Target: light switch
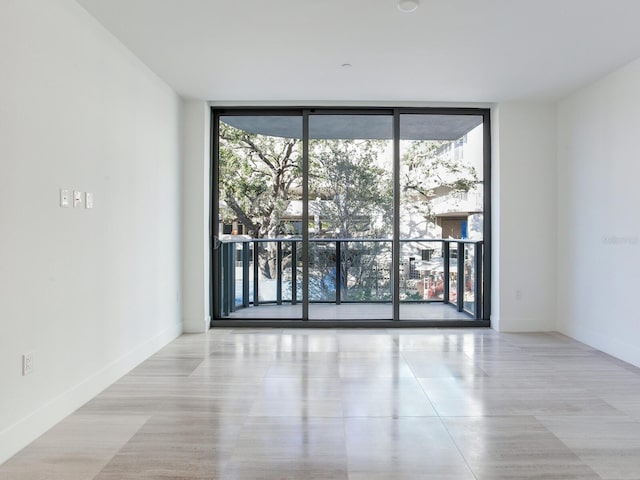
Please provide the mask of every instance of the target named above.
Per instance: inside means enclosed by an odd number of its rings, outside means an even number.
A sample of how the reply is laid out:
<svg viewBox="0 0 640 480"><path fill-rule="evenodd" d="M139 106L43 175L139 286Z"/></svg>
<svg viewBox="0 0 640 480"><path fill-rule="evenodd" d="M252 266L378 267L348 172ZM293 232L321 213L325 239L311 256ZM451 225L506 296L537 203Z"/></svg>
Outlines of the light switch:
<svg viewBox="0 0 640 480"><path fill-rule="evenodd" d="M74 208L81 204L82 202L82 192L80 191L74 191L73 198L73 204Z"/></svg>
<svg viewBox="0 0 640 480"><path fill-rule="evenodd" d="M93 207L93 194L89 192L86 192L85 197L85 208L90 209L94 208Z"/></svg>
<svg viewBox="0 0 640 480"><path fill-rule="evenodd" d="M70 190L66 189L60 189L60 207L64 208L68 208L70 205Z"/></svg>

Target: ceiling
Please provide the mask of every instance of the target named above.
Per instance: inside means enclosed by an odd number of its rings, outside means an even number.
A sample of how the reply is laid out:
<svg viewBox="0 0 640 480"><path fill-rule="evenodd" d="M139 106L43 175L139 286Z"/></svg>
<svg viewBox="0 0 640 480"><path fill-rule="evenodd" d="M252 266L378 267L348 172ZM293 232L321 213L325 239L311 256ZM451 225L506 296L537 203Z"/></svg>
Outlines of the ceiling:
<svg viewBox="0 0 640 480"><path fill-rule="evenodd" d="M349 115L311 114L309 118L309 138L314 139L393 139L393 117L389 115ZM456 115L402 114L400 118L400 140L457 140L484 122L480 115ZM221 121L247 132L286 138L303 138L302 116L249 116L239 115L237 116L221 116Z"/></svg>
<svg viewBox="0 0 640 480"><path fill-rule="evenodd" d="M422 0L417 12L400 13L396 0L76 0L182 96L219 102L297 102L308 105L318 102L492 102L516 100L557 99L640 56L640 0Z"/></svg>

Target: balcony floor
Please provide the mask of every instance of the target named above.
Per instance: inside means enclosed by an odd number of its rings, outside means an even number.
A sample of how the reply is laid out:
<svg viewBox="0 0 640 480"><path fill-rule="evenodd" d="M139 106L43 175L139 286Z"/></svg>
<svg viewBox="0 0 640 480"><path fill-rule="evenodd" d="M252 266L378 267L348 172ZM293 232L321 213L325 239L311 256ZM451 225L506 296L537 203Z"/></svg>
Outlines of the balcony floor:
<svg viewBox="0 0 640 480"><path fill-rule="evenodd" d="M392 306L388 304L353 303L337 305L333 304L310 304L310 320L388 320L392 318ZM474 319L466 313L458 312L454 306L437 303L430 304L400 304L400 319L405 320L436 320L469 321ZM225 318L232 319L300 319L303 305L282 305L266 304L258 306L240 309Z"/></svg>

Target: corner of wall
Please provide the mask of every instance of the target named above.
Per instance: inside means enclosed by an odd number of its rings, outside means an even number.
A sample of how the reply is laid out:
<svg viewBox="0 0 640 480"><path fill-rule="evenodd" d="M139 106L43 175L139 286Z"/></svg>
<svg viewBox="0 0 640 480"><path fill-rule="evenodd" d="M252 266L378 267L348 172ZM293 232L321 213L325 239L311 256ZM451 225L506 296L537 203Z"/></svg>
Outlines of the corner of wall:
<svg viewBox="0 0 640 480"><path fill-rule="evenodd" d="M142 362L182 334L182 327L180 323L176 323L119 358L84 380L68 389L25 417L0 432L0 465L58 422L90 400Z"/></svg>
<svg viewBox="0 0 640 480"><path fill-rule="evenodd" d="M185 333L202 333L209 329L210 307L209 303L210 277L210 250L209 246L210 222L210 108L207 102L200 100L184 100L183 104L182 147L182 194L181 198L182 226L181 245L182 257L182 289L183 293L182 312L183 325Z"/></svg>
<svg viewBox="0 0 640 480"><path fill-rule="evenodd" d="M493 136L492 196L493 250L492 313L496 323L495 328L501 331L548 331L556 329L556 268L555 263L557 244L555 231L556 221L556 159L555 104L546 102L504 102L493 108L495 129Z"/></svg>
<svg viewBox="0 0 640 480"><path fill-rule="evenodd" d="M558 278L557 327L562 333L635 365L640 365L640 349L637 344L639 330L637 310L633 301L637 294L637 266L640 262L640 228L637 220L637 206L640 202L640 192L638 188L640 145L637 140L640 121L637 113L640 108L640 58L572 93L560 102L557 109L557 162L558 208L556 248L558 253Z"/></svg>

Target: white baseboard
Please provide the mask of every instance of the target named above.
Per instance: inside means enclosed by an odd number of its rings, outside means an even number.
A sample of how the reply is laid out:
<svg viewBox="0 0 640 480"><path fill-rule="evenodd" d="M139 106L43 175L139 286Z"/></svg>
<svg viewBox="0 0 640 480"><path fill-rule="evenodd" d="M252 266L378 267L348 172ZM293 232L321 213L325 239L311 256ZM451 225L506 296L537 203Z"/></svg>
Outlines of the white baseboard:
<svg viewBox="0 0 640 480"><path fill-rule="evenodd" d="M209 330L211 322L211 318L209 314L204 317L198 318L186 318L186 317L182 319L183 329L183 333L205 333Z"/></svg>
<svg viewBox="0 0 640 480"><path fill-rule="evenodd" d="M33 441L131 370L183 333L181 323L176 323L143 343L126 354L107 365L102 369L66 391L35 411L0 432L0 465Z"/></svg>
<svg viewBox="0 0 640 480"><path fill-rule="evenodd" d="M625 337L624 332L611 332L604 329L600 331L588 328L583 325L560 325L559 332L567 336L614 357L640 368L640 347L636 344L634 335L630 334Z"/></svg>
<svg viewBox="0 0 640 480"><path fill-rule="evenodd" d="M542 321L538 318L530 317L519 317L509 316L505 318L501 318L493 315L491 317L491 328L499 332L506 333L526 333L549 332L558 331L555 322L550 320Z"/></svg>

